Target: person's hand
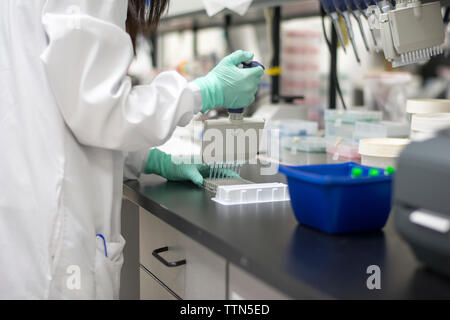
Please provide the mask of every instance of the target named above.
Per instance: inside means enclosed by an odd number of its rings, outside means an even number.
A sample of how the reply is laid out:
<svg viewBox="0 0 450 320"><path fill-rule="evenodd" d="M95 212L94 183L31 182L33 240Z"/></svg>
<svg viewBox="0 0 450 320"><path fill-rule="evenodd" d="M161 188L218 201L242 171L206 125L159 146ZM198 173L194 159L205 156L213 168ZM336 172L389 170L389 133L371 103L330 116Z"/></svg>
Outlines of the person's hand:
<svg viewBox="0 0 450 320"><path fill-rule="evenodd" d="M144 174L155 174L163 177L170 181L191 181L198 186L202 186L205 178L209 176L210 172L210 167L206 165L196 164L184 164L180 159L172 158L173 157L157 149L153 149L149 156ZM236 178L240 176L236 173L222 168L219 172L229 177Z"/></svg>
<svg viewBox="0 0 450 320"><path fill-rule="evenodd" d="M203 113L218 107L224 107L228 109L239 109L247 107L253 103L264 71L262 67L258 67L245 69L238 67L240 64L251 61L254 57L253 53L239 50L224 58L207 76L198 79L194 81L201 89L203 100Z"/></svg>

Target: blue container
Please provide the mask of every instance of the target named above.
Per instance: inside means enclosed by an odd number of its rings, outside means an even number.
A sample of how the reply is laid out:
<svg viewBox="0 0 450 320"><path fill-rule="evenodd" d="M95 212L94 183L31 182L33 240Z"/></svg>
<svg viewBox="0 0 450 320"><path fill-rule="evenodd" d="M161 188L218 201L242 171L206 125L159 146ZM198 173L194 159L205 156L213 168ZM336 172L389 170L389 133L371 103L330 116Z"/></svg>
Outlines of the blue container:
<svg viewBox="0 0 450 320"><path fill-rule="evenodd" d="M301 224L315 228L330 234L338 234L378 230L384 227L388 219L391 210L392 190L392 176L369 177L368 173L371 168L352 163L334 164L292 167L280 166L279 171L287 176L292 205L296 218ZM363 176L359 178L352 178L351 173L354 166L363 169Z"/></svg>

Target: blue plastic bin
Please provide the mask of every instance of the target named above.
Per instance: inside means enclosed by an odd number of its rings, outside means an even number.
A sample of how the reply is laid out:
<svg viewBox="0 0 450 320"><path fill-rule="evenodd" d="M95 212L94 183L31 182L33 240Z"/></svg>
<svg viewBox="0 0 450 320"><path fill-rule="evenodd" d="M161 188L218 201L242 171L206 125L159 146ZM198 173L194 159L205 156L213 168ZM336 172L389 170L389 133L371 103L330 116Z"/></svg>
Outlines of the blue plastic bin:
<svg viewBox="0 0 450 320"><path fill-rule="evenodd" d="M378 230L384 227L388 219L391 210L392 190L392 176L369 177L368 173L371 168L352 163L334 164L291 167L280 166L279 171L287 176L292 205L295 215L300 224L312 227L330 234L338 234ZM352 179L351 174L353 167L359 167L363 169L363 177Z"/></svg>

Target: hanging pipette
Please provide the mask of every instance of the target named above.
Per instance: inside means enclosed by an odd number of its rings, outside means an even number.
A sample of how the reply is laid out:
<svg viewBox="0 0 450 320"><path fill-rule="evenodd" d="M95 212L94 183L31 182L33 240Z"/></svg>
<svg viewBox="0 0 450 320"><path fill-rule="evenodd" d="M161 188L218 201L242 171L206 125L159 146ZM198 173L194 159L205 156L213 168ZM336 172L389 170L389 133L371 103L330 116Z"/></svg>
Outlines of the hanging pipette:
<svg viewBox="0 0 450 320"><path fill-rule="evenodd" d="M360 31L365 47L367 51L370 51L367 38L366 37L362 23L361 17L361 13L357 6L356 5L354 0L345 0L345 2L349 11L350 11L357 22L359 27Z"/></svg>
<svg viewBox="0 0 450 320"><path fill-rule="evenodd" d="M375 35L374 28L371 24L370 22L370 18L371 14L367 4L366 0L353 0L355 4L360 11L366 19L368 22L369 27L372 38L376 52L379 52L379 48L377 40Z"/></svg>
<svg viewBox="0 0 450 320"><path fill-rule="evenodd" d="M334 5L332 0L321 0L321 3L323 8L327 14L331 19L335 29L338 36L339 41L344 51L345 52L346 52L346 48L344 38L339 22L339 16Z"/></svg>
<svg viewBox="0 0 450 320"><path fill-rule="evenodd" d="M357 48L352 25L345 1L346 0L333 0L334 5L337 11L344 19L347 30L348 35L351 42L352 46L357 62L359 63L361 62Z"/></svg>

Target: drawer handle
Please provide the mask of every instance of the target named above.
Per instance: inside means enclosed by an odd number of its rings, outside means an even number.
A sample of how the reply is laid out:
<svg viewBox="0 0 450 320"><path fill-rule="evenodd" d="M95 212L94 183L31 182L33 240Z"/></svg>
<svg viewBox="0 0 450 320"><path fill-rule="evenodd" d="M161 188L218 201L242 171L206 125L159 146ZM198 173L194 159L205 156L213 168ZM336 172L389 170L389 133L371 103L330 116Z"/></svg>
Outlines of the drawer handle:
<svg viewBox="0 0 450 320"><path fill-rule="evenodd" d="M170 251L168 247L162 247L164 248L157 249L152 252L152 255L157 259L163 264L167 267L171 267L170 268L181 266L186 264L186 260L182 260L175 262L169 262L163 258L163 257L159 254Z"/></svg>

